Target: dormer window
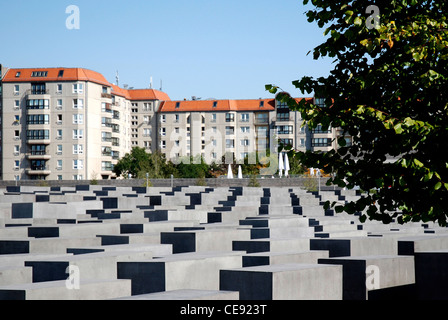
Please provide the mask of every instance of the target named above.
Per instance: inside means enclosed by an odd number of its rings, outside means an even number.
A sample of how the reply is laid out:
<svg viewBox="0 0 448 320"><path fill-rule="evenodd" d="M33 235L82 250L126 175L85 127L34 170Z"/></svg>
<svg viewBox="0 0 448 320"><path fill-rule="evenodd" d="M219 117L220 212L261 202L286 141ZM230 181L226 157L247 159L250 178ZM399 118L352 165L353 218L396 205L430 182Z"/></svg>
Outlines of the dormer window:
<svg viewBox="0 0 448 320"><path fill-rule="evenodd" d="M63 77L64 73L64 70L60 70L58 74L58 77Z"/></svg>
<svg viewBox="0 0 448 320"><path fill-rule="evenodd" d="M47 77L48 73L47 71L36 71L32 72L31 78L32 77Z"/></svg>
<svg viewBox="0 0 448 320"><path fill-rule="evenodd" d="M17 72L15 76L16 78L20 77L21 73L22 72Z"/></svg>

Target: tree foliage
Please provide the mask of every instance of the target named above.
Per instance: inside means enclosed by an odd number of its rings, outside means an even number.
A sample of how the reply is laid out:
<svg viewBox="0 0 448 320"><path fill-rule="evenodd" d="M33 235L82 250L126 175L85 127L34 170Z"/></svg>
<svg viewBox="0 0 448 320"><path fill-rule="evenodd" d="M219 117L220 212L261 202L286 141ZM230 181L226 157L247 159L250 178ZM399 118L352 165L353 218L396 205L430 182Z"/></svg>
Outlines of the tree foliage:
<svg viewBox="0 0 448 320"><path fill-rule="evenodd" d="M114 172L118 175L128 179L129 174L134 178L145 179L148 172L149 178L158 179L169 178L171 174L176 175L177 173L176 169L173 163L167 161L165 155L159 152L148 154L144 148L134 147L131 151L118 161L114 168Z"/></svg>
<svg viewBox="0 0 448 320"><path fill-rule="evenodd" d="M330 203L338 213L344 211L351 214L362 211L361 221L378 220L388 223L395 219L401 223L412 221L434 221L446 226L448 207L448 159L443 153L448 147L448 92L447 88L448 32L447 19L448 5L447 1L419 1L413 0L375 1L376 7L369 7L373 3L367 0L351 1L344 0L326 1L312 0L314 8L306 12L309 21L325 29L326 41L311 51L315 60L324 57L332 58L334 67L327 77L305 77L292 83L303 93L313 94L322 99L319 103L297 102L286 95L281 96L291 109L300 111L305 122L312 129L321 124L325 129L330 126L341 129L338 139L339 149L326 153L298 153L299 161L309 167L316 167L335 174L328 183L350 188L357 186L366 191L376 189L355 202L349 202L343 206ZM354 144L347 145L343 135L351 135ZM267 89L275 94L280 88L268 84ZM375 14L372 8L380 14Z"/></svg>

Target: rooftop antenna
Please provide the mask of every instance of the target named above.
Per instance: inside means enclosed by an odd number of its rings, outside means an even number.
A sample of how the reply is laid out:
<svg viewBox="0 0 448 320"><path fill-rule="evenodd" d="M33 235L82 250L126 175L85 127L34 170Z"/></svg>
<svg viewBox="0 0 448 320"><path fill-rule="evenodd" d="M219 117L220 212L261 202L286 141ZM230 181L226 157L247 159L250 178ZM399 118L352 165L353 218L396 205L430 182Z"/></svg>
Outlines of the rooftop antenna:
<svg viewBox="0 0 448 320"><path fill-rule="evenodd" d="M160 80L160 91L163 91L163 86L162 88L163 80Z"/></svg>
<svg viewBox="0 0 448 320"><path fill-rule="evenodd" d="M117 69L116 74L116 83L118 87L119 85L119 74Z"/></svg>
<svg viewBox="0 0 448 320"><path fill-rule="evenodd" d="M150 89L154 88L153 87L153 79L151 75L150 80Z"/></svg>

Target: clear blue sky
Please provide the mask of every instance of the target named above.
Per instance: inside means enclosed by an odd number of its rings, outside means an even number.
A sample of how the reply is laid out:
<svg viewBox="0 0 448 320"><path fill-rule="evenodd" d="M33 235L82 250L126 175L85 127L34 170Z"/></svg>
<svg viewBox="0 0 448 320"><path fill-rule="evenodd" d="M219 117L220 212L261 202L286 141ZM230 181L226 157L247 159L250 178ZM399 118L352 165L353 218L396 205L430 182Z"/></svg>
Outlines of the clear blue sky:
<svg viewBox="0 0 448 320"><path fill-rule="evenodd" d="M2 42L0 49L0 63L7 67L84 67L101 73L114 84L117 69L120 77L120 87L124 84L137 88L148 88L153 77L154 88L159 89L163 80L163 90L174 100L189 99L193 96L220 99L252 99L273 97L265 88L265 83L278 85L295 96L304 96L290 83L306 75L315 77L327 75L331 67L329 60L313 61L312 55L306 56L307 52L324 41L323 30L307 22L304 7L301 0L162 0L157 1L151 0L54 0L48 1L20 0L9 1L1 0L0 5L0 35ZM77 5L80 11L80 30L70 30L66 28L67 13L66 8L70 5Z"/></svg>

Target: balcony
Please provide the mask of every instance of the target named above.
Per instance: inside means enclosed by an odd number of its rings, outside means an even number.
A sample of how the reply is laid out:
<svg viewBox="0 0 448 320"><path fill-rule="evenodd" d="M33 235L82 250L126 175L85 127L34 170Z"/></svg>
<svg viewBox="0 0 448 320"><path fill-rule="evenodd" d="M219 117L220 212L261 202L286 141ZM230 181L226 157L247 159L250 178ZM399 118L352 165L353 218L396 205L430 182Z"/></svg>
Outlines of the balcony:
<svg viewBox="0 0 448 320"><path fill-rule="evenodd" d="M26 156L28 160L49 160L51 159L51 155L48 154L44 151L40 152L32 152Z"/></svg>
<svg viewBox="0 0 448 320"><path fill-rule="evenodd" d="M265 117L261 118L262 117L258 118L259 117L255 118L254 124L257 125L268 125L269 123L269 118Z"/></svg>
<svg viewBox="0 0 448 320"><path fill-rule="evenodd" d="M29 175L50 175L51 173L51 171L48 166L35 166L37 167L32 167L27 169L26 172Z"/></svg>

